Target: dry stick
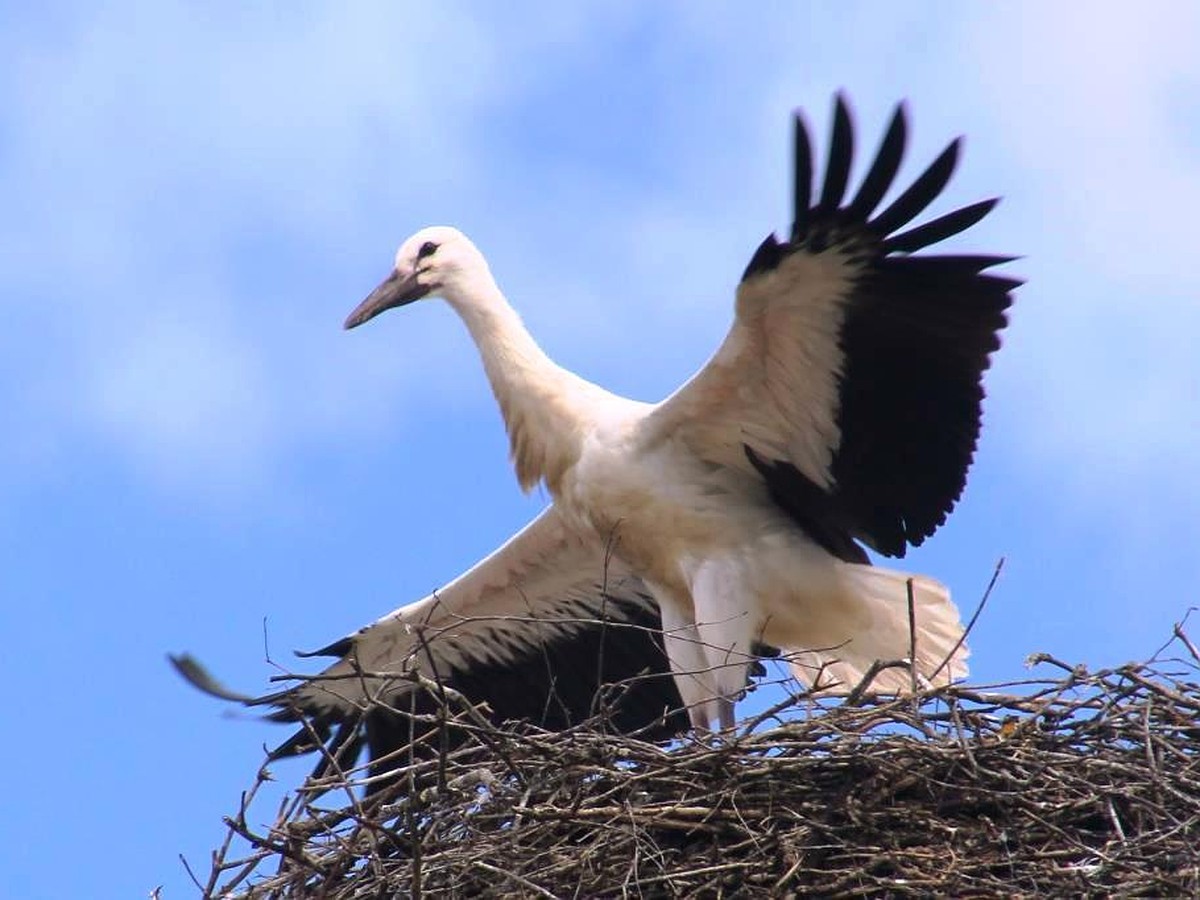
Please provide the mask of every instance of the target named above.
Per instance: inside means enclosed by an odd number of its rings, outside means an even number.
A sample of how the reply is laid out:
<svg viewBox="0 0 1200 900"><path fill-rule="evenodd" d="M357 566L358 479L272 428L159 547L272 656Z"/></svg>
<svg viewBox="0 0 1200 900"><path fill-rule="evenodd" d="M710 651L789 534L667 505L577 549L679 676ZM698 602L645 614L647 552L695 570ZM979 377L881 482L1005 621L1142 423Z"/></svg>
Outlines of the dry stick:
<svg viewBox="0 0 1200 900"><path fill-rule="evenodd" d="M201 891L203 896L210 896L210 892L205 889L192 869L183 853L179 853L178 857L194 885ZM214 865L213 869L213 873L221 871ZM229 838L231 840L231 832Z"/></svg>
<svg viewBox="0 0 1200 900"><path fill-rule="evenodd" d="M203 897L212 897L220 876L227 868L225 861L235 833L232 828L227 828L225 838L219 850L214 855L213 865L208 882L202 889ZM260 768L254 786L248 791L242 791L237 819L244 824L247 810L263 784L268 780L264 766ZM244 872L227 883L224 890L227 891L248 876L250 869ZM188 867L189 875L192 870Z"/></svg>
<svg viewBox="0 0 1200 900"><path fill-rule="evenodd" d="M929 677L932 682L950 662L969 636L988 602L1006 561L1006 557L1000 557L995 567L984 593L961 636L941 663Z"/></svg>
<svg viewBox="0 0 1200 900"><path fill-rule="evenodd" d="M1172 637L1169 638L1152 654L1147 662L1159 662L1164 651L1173 643L1178 639L1178 635L1173 633ZM1196 611L1198 607L1192 606L1187 608L1181 620L1175 625L1180 628L1186 624L1192 613Z"/></svg>
<svg viewBox="0 0 1200 900"><path fill-rule="evenodd" d="M556 895L550 892L519 875L515 873L502 870L480 860L476 860L473 865L491 874L510 879L525 888L532 891L540 896L554 899Z"/></svg>
<svg viewBox="0 0 1200 900"><path fill-rule="evenodd" d="M729 891L730 866L753 870L743 879L749 896L767 896L772 884L818 893L877 894L895 890L901 878L911 893L1114 893L1195 894L1200 885L1193 835L1200 826L1200 787L1192 761L1200 746L1193 710L1199 687L1143 665L1091 672L1065 666L1064 677L976 687L944 686L921 694L920 718L951 725L949 741L882 735L877 741L859 739L881 725L912 727L918 716L903 699L839 706L740 742L713 747L684 745L671 753L649 744L572 729L568 734L506 732L465 722L467 745L444 762L451 782L477 769L505 771L484 738L499 741L523 770L538 773L523 786L519 808L533 810L515 841L512 827L515 797L502 781L481 807L470 793L449 792L422 810L422 888L427 894L490 884L461 878L479 860L545 891L578 897L620 884L695 896ZM328 898L397 895L412 887L412 859L359 850L364 830L385 827L377 817L319 831L288 823L287 834L305 835L301 844L272 849L277 860L283 851L298 850L306 863L254 884L254 896L279 897L312 893L314 863ZM996 834L977 811L981 803L995 808L1010 839L998 855ZM906 844L901 848L862 838L879 824ZM416 789L436 771L428 762L409 769ZM1114 797L1126 796L1116 822L1096 795ZM1033 725L1011 735L1001 730L1010 715ZM927 713L928 705L943 702L947 711ZM674 842L687 833L686 851ZM632 766L611 766L613 756Z"/></svg>
<svg viewBox="0 0 1200 900"><path fill-rule="evenodd" d="M421 900L423 893L422 868L422 845L421 834L416 819L415 803L417 798L417 793L415 785L415 777L411 768L408 773L409 791L409 801L406 807L406 812L412 857L412 878L410 884L410 896L415 900Z"/></svg>
<svg viewBox="0 0 1200 900"><path fill-rule="evenodd" d="M549 621L546 617L535 615L533 606L522 587L518 585L516 589L529 613L524 620L531 623L538 639L538 646L545 669L548 687L545 701L542 710L542 722L547 721L552 703L557 702L563 713L567 714L567 708L557 690L557 680L553 671L545 638L545 624Z"/></svg>
<svg viewBox="0 0 1200 900"><path fill-rule="evenodd" d="M443 789L446 782L445 762L448 749L448 734L445 715L447 707L445 688L432 653L424 636L424 629L417 627L414 631L422 651L425 656L437 688L438 705L437 716L437 731L440 743L438 758L438 786ZM415 748L414 731L416 708L416 690L410 693L410 710L414 718L410 719L409 732L409 756L410 778L412 767L415 763ZM419 891L419 881L415 890Z"/></svg>
<svg viewBox="0 0 1200 900"><path fill-rule="evenodd" d="M495 728L481 715L474 704L465 696L443 684L440 676L433 680L421 675L415 670L409 673L409 678L427 689L432 686L439 700L444 704L448 698L452 697L463 706L463 711L477 724L481 726L484 733ZM499 743L483 737L484 741L508 764L510 771L515 777L520 778L517 768ZM432 670L437 674L437 670L432 661L432 654L421 630L416 628L415 632Z"/></svg>
<svg viewBox="0 0 1200 900"><path fill-rule="evenodd" d="M891 668L911 668L908 660L900 659L884 661L876 659L868 668L859 682L850 692L844 701L845 705L853 707L859 705L873 681L882 672Z"/></svg>
<svg viewBox="0 0 1200 900"><path fill-rule="evenodd" d="M740 735L738 735L737 740L743 739L754 733L757 728L765 721L776 716L785 710L794 706L801 700L813 695L814 691L806 690L798 693L793 693L783 700L773 705L755 717L743 723ZM772 682L782 684L783 680Z"/></svg>
<svg viewBox="0 0 1200 900"><path fill-rule="evenodd" d="M914 579L910 577L906 581L907 605L909 633L909 670L911 690L915 702L919 690L918 681L918 669L916 620L914 588Z"/></svg>
<svg viewBox="0 0 1200 900"><path fill-rule="evenodd" d="M1183 626L1186 621L1186 616L1184 622L1174 623L1173 634L1182 642L1196 662L1200 665L1200 652L1183 630ZM1190 615L1191 609L1188 610Z"/></svg>
<svg viewBox="0 0 1200 900"><path fill-rule="evenodd" d="M596 683L598 687L602 687L604 683L604 669L605 647L607 635L607 621L608 583L611 561L616 552L617 538L617 531L621 523L619 518L611 528L605 542L602 572L600 619L606 623L602 628L597 657ZM599 701L601 697L601 691L597 691L595 700ZM615 706L609 706L610 711Z"/></svg>

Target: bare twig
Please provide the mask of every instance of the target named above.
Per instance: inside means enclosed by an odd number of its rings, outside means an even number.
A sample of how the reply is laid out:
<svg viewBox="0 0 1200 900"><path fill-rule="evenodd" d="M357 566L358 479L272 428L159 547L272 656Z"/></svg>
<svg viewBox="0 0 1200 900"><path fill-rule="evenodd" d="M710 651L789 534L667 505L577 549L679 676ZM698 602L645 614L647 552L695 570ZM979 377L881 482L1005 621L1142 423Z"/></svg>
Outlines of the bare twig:
<svg viewBox="0 0 1200 900"><path fill-rule="evenodd" d="M1046 678L979 686L924 686L911 697L879 697L869 684L885 667L909 665L905 660L878 662L842 703L799 694L763 713L730 741L685 741L666 747L582 725L555 734L520 725L499 728L448 686L414 674L415 687L448 707L432 715L410 717L423 727L452 728L464 738L452 745L428 734L419 749L393 757L403 776L359 778L335 765L324 779L288 796L270 828L251 827L249 808L266 769L231 818L203 895L348 900L380 896L828 896L1195 896L1200 894L1200 658L1180 624L1175 633L1183 658L1093 671L1042 655L1059 670ZM781 717L797 698L811 703L767 731L757 727ZM354 785L367 783L378 792L346 800Z"/></svg>

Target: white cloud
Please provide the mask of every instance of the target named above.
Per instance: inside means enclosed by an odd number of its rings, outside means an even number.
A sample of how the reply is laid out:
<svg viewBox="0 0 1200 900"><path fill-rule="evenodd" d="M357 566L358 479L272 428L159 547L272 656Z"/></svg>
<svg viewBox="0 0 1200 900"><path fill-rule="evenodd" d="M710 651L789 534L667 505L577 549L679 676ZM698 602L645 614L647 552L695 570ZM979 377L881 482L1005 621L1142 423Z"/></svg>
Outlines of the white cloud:
<svg viewBox="0 0 1200 900"><path fill-rule="evenodd" d="M92 415L105 433L119 435L126 450L152 471L164 466L173 471L209 470L220 473L235 460L257 458L276 425L269 402L270 392L252 345L226 323L206 321L194 315L183 320L173 310L153 314L104 350L106 357L94 366L98 377L83 385L82 412Z"/></svg>
<svg viewBox="0 0 1200 900"><path fill-rule="evenodd" d="M997 138L1011 149L1039 190L1039 198L1070 217L1053 223L1053 230L1090 253L1094 274L1129 280L1148 288L1179 283L1171 264L1190 255L1195 244L1183 218L1200 203L1200 165L1197 161L1195 122L1200 113L1200 58L1195 51L1194 36L1200 32L1200 10L1193 5L1163 3L1135 9L1126 5L1094 4L1086 16L1067 4L1028 4L995 9L975 23L969 46L980 63L974 71L1001 131Z"/></svg>
<svg viewBox="0 0 1200 900"><path fill-rule="evenodd" d="M157 480L200 489L259 473L288 442L344 440L394 421L407 393L452 394L479 373L464 339L445 347L442 318L409 314L399 348L394 333L343 336L337 326L348 307L380 277L402 232L433 221L474 221L506 235L513 221L536 218L536 201L513 213L507 202L538 191L537 179L502 149L513 126L496 127L496 115L514 98L540 92L591 53L602 66L606 39L618 40L638 20L634 6L543 10L532 29L527 18L499 12L489 21L445 3L432 10L383 3L291 10L248 9L213 17L194 5L168 4L83 10L67 27L0 42L12 64L0 84L4 131L14 139L0 168L0 187L11 202L0 224L0 244L9 247L0 299L39 336L43 352L24 360L21 378L2 385L25 433L23 463L89 431ZM25 333L14 329L0 338L15 353ZM535 221L516 245L537 248ZM551 285L562 273L549 268L534 284Z"/></svg>
<svg viewBox="0 0 1200 900"><path fill-rule="evenodd" d="M1068 474L1065 482L1104 504L1146 503L1168 484L1177 503L1200 499L1200 470L1191 462L1200 457L1200 359L1190 345L1200 326L1200 277L1191 262L1195 241L1191 220L1200 203L1200 157L1196 155L1200 100L1200 63L1192 37L1200 31L1200 14L1193 5L1091 6L1086 16L1067 4L1009 4L973 21L963 47L995 123L995 151L1008 150L1019 169L1019 183L1007 189L1012 201L1000 210L1019 227L1017 251L1032 254L1015 267L1031 277L1015 312L1016 327L999 374L1014 386L1024 422L1018 440Z"/></svg>
<svg viewBox="0 0 1200 900"><path fill-rule="evenodd" d="M948 203L1001 192L1009 199L979 230L978 247L1031 254L1013 269L1029 276L996 377L991 422L1048 465L1072 459L1086 492L1091 472L1128 472L1200 450L1200 430L1182 420L1198 377L1185 335L1195 331L1197 282L1187 279L1191 234L1185 218L1200 200L1194 134L1179 126L1199 80L1188 40L1198 15L1184 8L1164 23L1157 12L1075 15L1069 7L1037 4L959 15L950 5L928 15L851 5L836 10L779 8L732 16L715 5L551 7L517 16L382 4L209 15L196 6L164 4L91 11L35 42L0 38L12 65L0 88L7 145L0 185L11 201L0 234L7 251L0 302L21 326L0 335L0 347L26 369L7 392L25 439L5 451L27 460L88 429L159 479L195 485L261 469L290 442L340 442L387 427L417 394L486 396L467 339L433 311L410 312L400 326L342 336L337 322L383 270L400 233L435 220L461 223L474 234L540 337L570 365L642 397L665 393L709 353L728 320L731 290L754 243L787 220L787 110L801 104L823 134L830 91L844 85L855 102L865 157L896 98L912 97L914 169L963 130L969 148ZM945 46L945 54L911 50L913 35Z"/></svg>
<svg viewBox="0 0 1200 900"><path fill-rule="evenodd" d="M376 378L382 392L403 368L379 342L321 352L321 339L289 323L312 316L333 337L342 314L371 283L354 281L354 294L331 293L332 309L311 285L318 278L333 286L373 250L370 279L383 274L390 249L382 246L372 216L412 206L414 197L469 193L480 159L469 136L474 112L504 87L489 40L451 5L439 5L437 16L405 17L389 4L359 5L351 16L315 7L302 11L241 10L214 16L188 3L82 9L70 25L22 42L0 38L10 64L0 86L7 143L0 173L6 208L0 227L6 253L0 303L22 326L0 336L3 351L23 356L24 372L3 387L27 449L8 447L26 462L91 429L157 478L199 485L260 466L279 441L352 420L367 407L361 386ZM433 77L438 45L450 33L462 57L450 78ZM334 385L359 387L337 406L327 401ZM260 252L279 262L275 277L263 278ZM30 334L42 344L37 355L23 351Z"/></svg>

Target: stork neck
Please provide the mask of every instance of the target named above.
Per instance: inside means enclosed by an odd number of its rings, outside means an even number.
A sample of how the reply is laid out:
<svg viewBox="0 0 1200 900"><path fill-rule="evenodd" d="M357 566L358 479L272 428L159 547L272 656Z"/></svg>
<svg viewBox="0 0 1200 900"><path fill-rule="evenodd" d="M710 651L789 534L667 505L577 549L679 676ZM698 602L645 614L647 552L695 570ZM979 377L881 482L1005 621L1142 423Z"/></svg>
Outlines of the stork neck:
<svg viewBox="0 0 1200 900"><path fill-rule="evenodd" d="M564 473L578 460L587 418L587 395L598 388L555 364L537 344L517 314L494 283L465 302L446 297L463 320L478 347L486 373L499 406L509 435L512 458L522 490L529 491L542 480L556 496Z"/></svg>

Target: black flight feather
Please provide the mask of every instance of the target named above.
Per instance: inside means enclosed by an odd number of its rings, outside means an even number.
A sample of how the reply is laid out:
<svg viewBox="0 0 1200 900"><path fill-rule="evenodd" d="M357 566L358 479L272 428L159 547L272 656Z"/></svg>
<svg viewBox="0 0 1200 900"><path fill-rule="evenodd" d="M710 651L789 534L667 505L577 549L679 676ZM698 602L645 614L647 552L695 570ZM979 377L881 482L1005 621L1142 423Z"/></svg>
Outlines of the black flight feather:
<svg viewBox="0 0 1200 900"><path fill-rule="evenodd" d="M898 104L875 158L856 195L844 211L848 221L867 221L893 182L902 161L906 142L907 123L905 104Z"/></svg>
<svg viewBox="0 0 1200 900"><path fill-rule="evenodd" d="M997 197L975 203L947 214L895 236L884 239L881 243L881 247L885 252L904 253L911 253L946 239L971 227L989 213L999 201Z"/></svg>
<svg viewBox="0 0 1200 900"><path fill-rule="evenodd" d="M802 242L808 233L813 171L812 162L812 151L808 133L802 114L798 110L794 115L794 159L793 182L793 223L791 233L791 241L795 243Z"/></svg>
<svg viewBox="0 0 1200 900"><path fill-rule="evenodd" d="M814 218L827 217L838 209L843 199L853 158L853 132L849 112L844 98L840 93L836 98L829 153L820 201L814 213Z"/></svg>
<svg viewBox="0 0 1200 900"><path fill-rule="evenodd" d="M847 104L840 95L835 102L827 166L819 202L812 206L813 149L800 113L795 116L794 222L790 241L781 243L771 236L758 247L743 277L747 281L786 264L800 254L840 253L848 265L846 294L832 300L840 306L838 393L832 413L838 426L838 443L831 448L830 488L818 486L786 459L768 459L749 446L745 449L775 502L815 541L840 559L860 562L859 540L887 555L904 556L907 546L919 544L941 525L961 495L979 434L983 393L981 378L998 343L1017 280L984 273L1014 257L994 255L921 256L913 254L969 229L994 208L996 199L974 203L896 234L936 201L955 170L962 140L953 140L883 212L874 212L893 185L905 152L908 130L906 105L897 105L874 159L849 205L838 208L847 186L855 138Z"/></svg>
<svg viewBox="0 0 1200 900"><path fill-rule="evenodd" d="M869 223L872 231L882 237L905 225L926 209L944 189L956 166L961 140L953 140L924 172L888 207Z"/></svg>

